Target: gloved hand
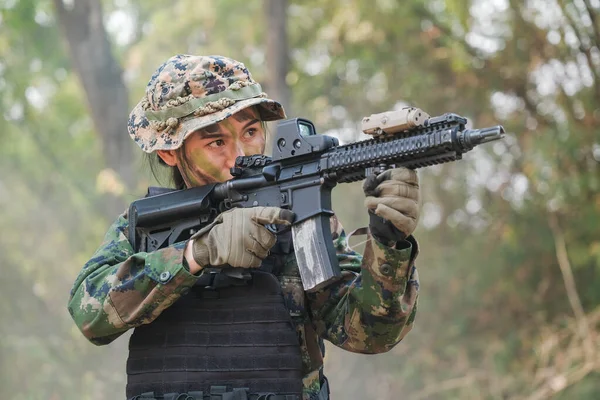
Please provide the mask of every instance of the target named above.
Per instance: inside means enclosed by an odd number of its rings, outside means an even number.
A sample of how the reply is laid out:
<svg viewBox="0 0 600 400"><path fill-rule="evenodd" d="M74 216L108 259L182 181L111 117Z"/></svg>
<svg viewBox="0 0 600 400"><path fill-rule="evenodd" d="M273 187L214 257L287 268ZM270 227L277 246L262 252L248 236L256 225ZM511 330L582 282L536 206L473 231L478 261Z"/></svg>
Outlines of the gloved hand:
<svg viewBox="0 0 600 400"><path fill-rule="evenodd" d="M378 175L368 176L363 185L363 189L366 195L365 206L369 211L371 232L376 239L383 242L403 240L414 232L419 216L420 209L419 200L419 185L417 173L413 170L402 167L388 170Z"/></svg>
<svg viewBox="0 0 600 400"><path fill-rule="evenodd" d="M194 261L203 267L208 266L217 266L228 264L234 267L241 267L246 268L259 267L271 248L276 242L276 236L265 228L265 224L274 224L291 225L295 216L291 211L275 207L254 207L252 208L235 208L218 215L213 222L196 233L191 237L192 243L192 250Z"/></svg>

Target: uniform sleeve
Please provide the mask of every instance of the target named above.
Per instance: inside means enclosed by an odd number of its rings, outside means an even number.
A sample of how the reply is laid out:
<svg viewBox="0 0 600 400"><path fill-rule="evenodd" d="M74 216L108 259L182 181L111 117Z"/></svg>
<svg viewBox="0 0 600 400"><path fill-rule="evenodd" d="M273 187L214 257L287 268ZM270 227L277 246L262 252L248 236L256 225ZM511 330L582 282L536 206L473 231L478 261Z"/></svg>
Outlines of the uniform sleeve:
<svg viewBox="0 0 600 400"><path fill-rule="evenodd" d="M127 228L127 220L123 214L109 229L102 244L80 272L71 291L68 305L68 309L77 326L89 341L97 345L102 345L110 343L128 329L154 321L163 310L171 305L195 283L198 277L191 274L183 262L184 242L150 253L133 253L133 249L126 236Z"/></svg>
<svg viewBox="0 0 600 400"><path fill-rule="evenodd" d="M306 293L313 323L318 334L335 345L351 352L375 354L390 351L411 329L416 315L419 284L417 271L414 265L414 261L418 253L418 244L412 236L396 244L395 248L391 248L377 241L368 234L363 256L350 249L344 230L334 216L332 220L332 229L338 260L343 270L342 278L317 293Z"/></svg>

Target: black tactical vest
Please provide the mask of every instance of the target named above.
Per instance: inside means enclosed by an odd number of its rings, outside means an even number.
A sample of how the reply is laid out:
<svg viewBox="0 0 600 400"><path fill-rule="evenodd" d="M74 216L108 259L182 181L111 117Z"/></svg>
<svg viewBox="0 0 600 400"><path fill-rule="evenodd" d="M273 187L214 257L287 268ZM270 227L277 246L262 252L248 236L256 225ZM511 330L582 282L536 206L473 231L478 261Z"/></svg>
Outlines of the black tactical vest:
<svg viewBox="0 0 600 400"><path fill-rule="evenodd" d="M136 328L130 340L127 367L127 399L150 391L159 396L167 393L210 392L212 386L226 386L228 391L240 388L248 388L247 393L272 393L280 395L291 395L301 398L303 373L299 341L288 310L285 305L279 281L271 272L273 265L281 261L281 255L270 255L260 269L251 273L252 278L238 286L220 285L225 287L214 289L205 289L204 284L195 286L151 323Z"/></svg>

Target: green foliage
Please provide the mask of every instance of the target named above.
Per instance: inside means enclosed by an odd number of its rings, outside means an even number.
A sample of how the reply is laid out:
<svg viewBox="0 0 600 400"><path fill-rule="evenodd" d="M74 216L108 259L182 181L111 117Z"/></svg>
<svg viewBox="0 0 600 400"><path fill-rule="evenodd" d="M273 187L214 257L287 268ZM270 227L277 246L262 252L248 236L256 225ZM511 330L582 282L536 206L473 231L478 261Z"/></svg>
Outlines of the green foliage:
<svg viewBox="0 0 600 400"><path fill-rule="evenodd" d="M326 361L335 397L435 399L560 398L595 399L600 389L597 364L585 366L586 339L595 341L599 330L600 226L600 102L597 27L592 25L599 12L593 2L495 2L355 0L336 1L307 0L289 2L288 23L292 65L287 80L292 89L294 114L312 119L321 132L339 128L342 140L356 140L360 118L404 104L416 105L433 115L451 111L469 117L475 127L502 123L509 132L505 141L468 154L463 161L421 171L424 212L417 234L421 249L418 262L422 286L415 330L389 354L367 357L330 350ZM0 398L30 399L47 398L99 399L123 397L126 338L104 348L94 348L76 331L66 310L68 291L82 265L90 257L109 223L102 214L106 176L99 142L90 121L84 92L72 71L50 1L22 0L0 3L0 139L0 222L5 228L0 238L0 260L4 274L0 284L4 301L0 303ZM133 103L141 98L147 78L164 59L176 53L224 54L243 60L259 81L264 80L265 25L261 1L103 1L107 21L125 14L134 26L126 30L110 29L113 47L124 68ZM348 231L366 224L360 183L334 189L334 207ZM591 336L582 336L563 274L571 270ZM150 178L141 169L138 189L122 194L129 201L141 195ZM564 239L568 265L557 254ZM598 360L597 342L593 342L593 361Z"/></svg>

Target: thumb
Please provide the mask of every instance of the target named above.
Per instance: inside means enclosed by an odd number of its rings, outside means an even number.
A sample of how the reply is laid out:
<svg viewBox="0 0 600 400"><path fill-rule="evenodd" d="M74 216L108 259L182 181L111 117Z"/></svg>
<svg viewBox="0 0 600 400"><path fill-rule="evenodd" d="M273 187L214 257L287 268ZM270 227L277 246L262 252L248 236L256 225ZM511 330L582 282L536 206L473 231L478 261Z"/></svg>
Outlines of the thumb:
<svg viewBox="0 0 600 400"><path fill-rule="evenodd" d="M274 224L279 224L288 226L291 225L295 218L295 214L291 211L286 209L282 209L277 207L256 207L256 212L252 218L252 220L258 223L263 225Z"/></svg>

